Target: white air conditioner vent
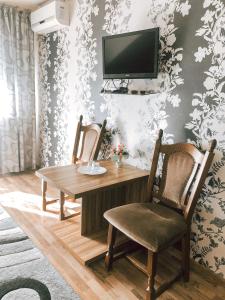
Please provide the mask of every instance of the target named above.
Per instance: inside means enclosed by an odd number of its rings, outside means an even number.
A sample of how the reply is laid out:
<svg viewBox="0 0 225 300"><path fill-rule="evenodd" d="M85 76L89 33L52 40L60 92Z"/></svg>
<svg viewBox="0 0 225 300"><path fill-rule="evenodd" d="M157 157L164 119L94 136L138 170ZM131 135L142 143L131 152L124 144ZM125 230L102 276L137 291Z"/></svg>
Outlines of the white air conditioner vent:
<svg viewBox="0 0 225 300"><path fill-rule="evenodd" d="M33 31L39 34L45 34L61 29L66 26L69 26L69 9L68 4L66 0L56 0L47 4L42 7L31 13L31 26Z"/></svg>

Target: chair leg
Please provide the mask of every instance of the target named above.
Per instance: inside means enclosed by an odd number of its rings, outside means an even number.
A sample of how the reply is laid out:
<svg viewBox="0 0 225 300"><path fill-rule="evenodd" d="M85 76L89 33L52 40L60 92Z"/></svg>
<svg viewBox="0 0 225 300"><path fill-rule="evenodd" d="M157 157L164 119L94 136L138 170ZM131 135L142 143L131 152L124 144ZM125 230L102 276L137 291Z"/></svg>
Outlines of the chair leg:
<svg viewBox="0 0 225 300"><path fill-rule="evenodd" d="M157 265L157 253L153 253L152 251L148 250L147 270L148 276L148 285L146 291L146 300L152 300L156 299L154 284L155 282L156 269Z"/></svg>
<svg viewBox="0 0 225 300"><path fill-rule="evenodd" d="M47 182L42 179L41 185L42 193L42 210L45 211L46 211L46 196L47 186Z"/></svg>
<svg viewBox="0 0 225 300"><path fill-rule="evenodd" d="M189 232L183 237L182 242L182 268L184 281L187 282L189 281L190 273L190 232Z"/></svg>
<svg viewBox="0 0 225 300"><path fill-rule="evenodd" d="M116 238L117 229L111 224L109 224L108 234L108 238L107 243L108 241L108 251L105 258L105 264L107 271L110 271L111 267L112 269L113 257L113 250Z"/></svg>
<svg viewBox="0 0 225 300"><path fill-rule="evenodd" d="M64 210L65 196L64 192L60 191L60 200L59 198L60 204L60 211L59 218L60 220L64 220L65 219Z"/></svg>

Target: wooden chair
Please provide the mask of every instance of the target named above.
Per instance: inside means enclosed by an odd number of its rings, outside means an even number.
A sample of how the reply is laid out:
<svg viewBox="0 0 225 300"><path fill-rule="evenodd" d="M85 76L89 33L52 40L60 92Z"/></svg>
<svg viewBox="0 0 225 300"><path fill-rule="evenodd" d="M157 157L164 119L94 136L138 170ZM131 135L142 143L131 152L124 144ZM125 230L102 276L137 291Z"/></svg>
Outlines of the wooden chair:
<svg viewBox="0 0 225 300"><path fill-rule="evenodd" d="M85 125L82 124L83 116L81 115L78 123L76 133L73 152L72 157L72 163L75 164L81 162L87 162L93 160L97 160L103 137L106 125L106 120L104 120L103 125L94 123L93 124ZM47 185L46 181L42 180L42 210L45 211L48 204L51 204L57 201L58 199L47 201L46 199ZM66 219L62 215L64 214L60 213L60 219ZM71 199L70 195L65 197L66 200ZM62 212L63 207L59 208ZM73 214L68 217L74 216Z"/></svg>
<svg viewBox="0 0 225 300"><path fill-rule="evenodd" d="M81 115L78 123L77 128L74 146L72 158L72 163L76 163L79 161L83 162L87 162L93 160L97 160L99 152L102 142L103 136L105 129L107 121L105 119L102 126L94 123L86 126L82 125L83 116Z"/></svg>
<svg viewBox="0 0 225 300"><path fill-rule="evenodd" d="M150 174L148 182L147 202L143 203L134 203L114 208L105 212L104 217L109 221L108 240L108 251L105 259L105 263L108 270L112 267L113 260L116 260L117 248L115 247L116 233L118 230L137 243L147 249L148 257L146 266L132 258L132 262L142 271L148 276L148 284L146 292L146 299L151 300L155 299L163 292L179 277L183 275L185 281L189 280L190 233L192 216L203 185L207 175L214 156L213 152L216 145L216 140L212 141L209 151L203 152L199 150L192 144L182 144L162 145L161 142L163 131L160 130L158 139L156 142ZM178 242L182 241L182 264L181 271L169 281L166 282L157 289L154 287L157 264L157 257L160 252ZM161 167L161 173L158 190L155 190L154 184L161 154L163 159L163 163Z"/></svg>

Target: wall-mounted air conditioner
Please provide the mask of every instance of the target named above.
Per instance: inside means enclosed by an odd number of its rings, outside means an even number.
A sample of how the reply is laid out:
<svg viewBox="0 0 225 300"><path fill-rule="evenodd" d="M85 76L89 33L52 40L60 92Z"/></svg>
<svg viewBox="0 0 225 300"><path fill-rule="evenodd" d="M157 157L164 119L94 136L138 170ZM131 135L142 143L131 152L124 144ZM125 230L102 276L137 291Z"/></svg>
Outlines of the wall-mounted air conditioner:
<svg viewBox="0 0 225 300"><path fill-rule="evenodd" d="M31 13L31 26L33 31L39 34L46 34L60 29L66 26L69 26L69 3L65 0L56 0L47 4L42 7Z"/></svg>

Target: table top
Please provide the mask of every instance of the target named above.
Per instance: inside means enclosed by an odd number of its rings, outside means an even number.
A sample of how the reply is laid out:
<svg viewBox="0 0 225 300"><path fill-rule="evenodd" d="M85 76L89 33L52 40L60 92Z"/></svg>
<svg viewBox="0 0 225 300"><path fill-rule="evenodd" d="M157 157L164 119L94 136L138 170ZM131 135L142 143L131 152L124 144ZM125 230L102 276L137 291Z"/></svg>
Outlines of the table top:
<svg viewBox="0 0 225 300"><path fill-rule="evenodd" d="M78 168L81 164L73 164L64 166L48 167L40 169L35 173L37 176L46 181L63 192L72 195L77 196L81 196L86 193L99 190L102 190L106 188L118 186L128 182L134 181L143 178L148 178L149 172L137 168L128 164L124 164L119 168L116 167L114 162L109 160L105 161L100 161L100 166L104 167L108 170L105 174L99 175L86 175L78 173Z"/></svg>

